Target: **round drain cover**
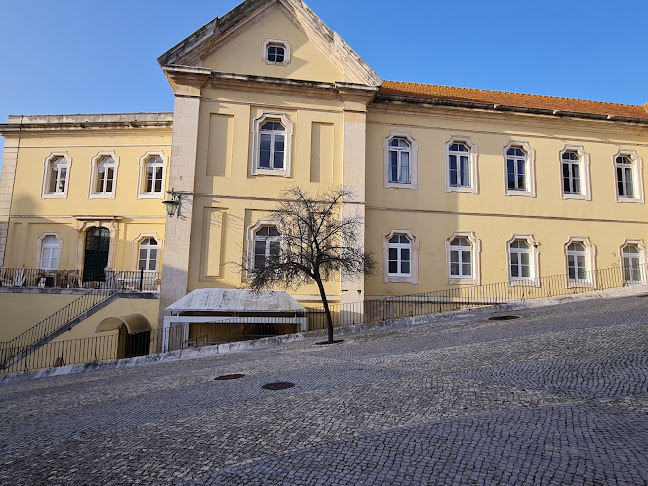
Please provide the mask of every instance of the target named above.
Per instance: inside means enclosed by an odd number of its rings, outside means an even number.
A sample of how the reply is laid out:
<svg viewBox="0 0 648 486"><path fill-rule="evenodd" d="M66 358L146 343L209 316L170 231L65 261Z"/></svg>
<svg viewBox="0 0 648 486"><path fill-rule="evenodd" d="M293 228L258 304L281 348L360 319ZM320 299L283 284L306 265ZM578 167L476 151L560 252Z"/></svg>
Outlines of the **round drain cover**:
<svg viewBox="0 0 648 486"><path fill-rule="evenodd" d="M273 382L275 383L270 383L263 385L262 386L263 389L272 390L280 390L294 387L295 385L294 383L286 382Z"/></svg>
<svg viewBox="0 0 648 486"><path fill-rule="evenodd" d="M519 318L519 316L511 315L500 315L498 316L493 316L488 319L491 320L497 320L495 321L504 320L510 320Z"/></svg>
<svg viewBox="0 0 648 486"><path fill-rule="evenodd" d="M229 374L225 375L221 375L213 379L218 381L223 380L232 380L241 378L245 376L244 374Z"/></svg>

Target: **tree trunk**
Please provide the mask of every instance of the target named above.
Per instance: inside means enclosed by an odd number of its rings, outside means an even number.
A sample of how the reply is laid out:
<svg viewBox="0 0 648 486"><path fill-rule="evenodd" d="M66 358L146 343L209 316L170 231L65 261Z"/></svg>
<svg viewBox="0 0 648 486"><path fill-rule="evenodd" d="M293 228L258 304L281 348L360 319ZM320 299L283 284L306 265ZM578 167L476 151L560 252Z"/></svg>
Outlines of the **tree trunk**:
<svg viewBox="0 0 648 486"><path fill-rule="evenodd" d="M327 320L328 340L329 344L333 343L334 339L333 325L332 318L330 311L326 294L322 280L321 276L317 275L315 279L319 289L321 298L323 303Z"/></svg>

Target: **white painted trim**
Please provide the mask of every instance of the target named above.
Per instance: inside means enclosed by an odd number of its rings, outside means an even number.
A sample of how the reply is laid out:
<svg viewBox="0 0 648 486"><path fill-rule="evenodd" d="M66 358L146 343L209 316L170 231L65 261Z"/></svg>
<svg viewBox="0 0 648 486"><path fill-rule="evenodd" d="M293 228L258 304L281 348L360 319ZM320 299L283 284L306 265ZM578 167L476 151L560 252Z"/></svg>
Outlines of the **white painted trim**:
<svg viewBox="0 0 648 486"><path fill-rule="evenodd" d="M270 38L266 38L262 45L262 59L266 64L280 66L284 66L290 63L291 59L291 49L290 45L287 40L278 39ZM267 53L267 49L270 44L278 45L282 45L284 48L284 61L280 63L268 60Z"/></svg>
<svg viewBox="0 0 648 486"><path fill-rule="evenodd" d="M563 251L565 263L565 268L567 288L571 288L584 287L588 288L592 287L596 287L596 248L595 246L588 237L577 237L570 237L567 242L563 244ZM572 242L580 242L585 248L586 273L587 277L584 281L571 281L569 278L569 270L567 248Z"/></svg>
<svg viewBox="0 0 648 486"><path fill-rule="evenodd" d="M63 239L60 235L58 231L54 232L44 232L36 239L35 243L34 262L34 267L32 268L42 269L41 265L42 253L42 245L44 240L49 236L54 236L58 239L59 243L59 266L60 268L63 246ZM52 270L51 268L46 270Z"/></svg>
<svg viewBox="0 0 648 486"><path fill-rule="evenodd" d="M72 159L67 152L53 152L44 159L44 171L42 184L41 199L67 199L68 191L70 183L70 179ZM49 168L50 163L54 158L63 157L66 161L66 180L64 190L62 193L51 193L47 192L49 185L49 177L50 173Z"/></svg>
<svg viewBox="0 0 648 486"><path fill-rule="evenodd" d="M163 199L166 193L167 179L168 157L161 151L147 151L139 160L139 169L138 186L137 199ZM146 181L146 173L145 175L146 162L151 158L156 156L160 157L163 163L162 172L162 189L160 193L148 193L144 192Z"/></svg>
<svg viewBox="0 0 648 486"><path fill-rule="evenodd" d="M251 279L250 269L253 269L255 263L254 248L255 234L261 227L268 226L275 227L281 233L274 222L267 218L258 219L254 225L248 227L247 232L246 264L247 272L245 272L245 279Z"/></svg>
<svg viewBox="0 0 648 486"><path fill-rule="evenodd" d="M133 246L131 268L135 270L135 271L139 271L138 265L139 259L139 246L142 240L149 238L154 238L157 242L157 248L158 252L156 264L156 269L148 272L161 272L161 266L162 244L162 240L156 232L146 232L144 233L140 233L133 241ZM145 273L147 272L145 269Z"/></svg>
<svg viewBox="0 0 648 486"><path fill-rule="evenodd" d="M389 136L383 140L384 160L384 188L397 188L417 190L418 184L418 142L413 138L409 132L399 132L391 131ZM389 144L394 138L402 138L407 140L410 145L410 183L394 182L389 182L389 153L390 149Z"/></svg>
<svg viewBox="0 0 648 486"><path fill-rule="evenodd" d="M591 192L590 169L590 158L588 154L581 145L565 145L558 155L559 165L559 170L561 194L562 199L591 200L592 198ZM568 151L573 151L577 153L580 160L579 165L581 174L581 194L572 194L564 192L562 164L563 166L562 155Z"/></svg>
<svg viewBox="0 0 648 486"><path fill-rule="evenodd" d="M293 124L285 113L263 113L261 117L257 118L253 123L253 151L251 175L266 175L286 177L290 177L291 171L292 138L293 130ZM260 130L260 125L268 119L279 120L286 130L286 134L284 150L284 169L259 169Z"/></svg>
<svg viewBox="0 0 648 486"><path fill-rule="evenodd" d="M634 150L629 150L619 149L613 157L613 178L615 186L615 190L616 202L625 203L638 203L643 204L644 202L643 165L642 157L641 159ZM620 156L627 156L632 160L633 186L636 196L634 197L628 197L620 196L618 190L618 185L616 169L616 159Z"/></svg>
<svg viewBox="0 0 648 486"><path fill-rule="evenodd" d="M535 151L527 141L511 141L503 148L503 162L505 195L510 196L517 196L536 197L535 161ZM526 171L527 178L526 183L527 187L524 191L509 189L508 184L507 157L507 151L513 147L521 148L526 154Z"/></svg>
<svg viewBox="0 0 648 486"><path fill-rule="evenodd" d="M540 271L538 243L531 234L519 234L513 233L510 239L505 242L505 249L507 261L507 272L509 285L514 286L518 285L523 286L531 286L540 287ZM510 244L517 240L524 240L529 246L530 251L531 273L530 278L515 277L517 278L512 277L511 272L511 255Z"/></svg>
<svg viewBox="0 0 648 486"><path fill-rule="evenodd" d="M623 250L626 246L631 245L635 245L639 248L639 253L641 277L641 283L646 283L647 279L646 272L646 265L648 261L647 248L642 239L625 239L623 243L619 248L619 255L620 265L622 272L622 277L625 285L625 277L623 263Z"/></svg>
<svg viewBox="0 0 648 486"><path fill-rule="evenodd" d="M91 173L88 196L89 199L114 199L116 194L117 181L118 177L119 158L114 151L99 151L91 160ZM112 192L108 193L95 193L94 190L97 174L97 165L102 157L111 157L114 161L114 174Z"/></svg>
<svg viewBox="0 0 648 486"><path fill-rule="evenodd" d="M110 240L107 267L109 268L113 268L116 243L118 240L118 222L114 220L107 221L105 220L99 220L97 221L85 221L78 226L78 231L77 254L76 256L77 262L76 266L79 271L83 270L85 259L85 242L87 230L94 227L100 227L108 229L110 233Z"/></svg>
<svg viewBox="0 0 648 486"><path fill-rule="evenodd" d="M383 283L409 283L415 285L419 283L419 241L418 237L414 236L410 229L400 228L390 228L389 232L383 239ZM389 275L389 239L397 234L404 235L410 240L411 244L410 257L411 255L410 266L411 272L409 276L401 276Z"/></svg>
<svg viewBox="0 0 648 486"><path fill-rule="evenodd" d="M446 251L446 267L447 283L450 285L480 285L481 281L480 260L481 262L481 242L472 231L456 231L445 241ZM465 278L453 276L451 274L451 242L457 237L465 237L471 242L471 249L472 278Z"/></svg>
<svg viewBox="0 0 648 486"><path fill-rule="evenodd" d="M478 173L478 151L477 146L469 137L453 136L445 145L444 156L445 160L446 188L446 192L458 192L479 194L478 183L479 178ZM469 150L470 178L470 186L464 187L458 187L450 186L449 147L455 143L462 143L467 145Z"/></svg>

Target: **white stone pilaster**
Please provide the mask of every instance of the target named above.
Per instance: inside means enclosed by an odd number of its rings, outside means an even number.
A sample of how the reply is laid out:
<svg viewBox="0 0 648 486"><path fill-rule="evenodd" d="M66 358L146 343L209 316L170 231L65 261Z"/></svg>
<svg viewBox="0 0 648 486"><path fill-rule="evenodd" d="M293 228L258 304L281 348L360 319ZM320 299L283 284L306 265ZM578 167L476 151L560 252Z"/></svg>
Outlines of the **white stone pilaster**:
<svg viewBox="0 0 648 486"><path fill-rule="evenodd" d="M5 256L8 239L9 220L13 194L18 155L19 138L10 137L6 138L3 158L2 171L0 178L0 267L4 266Z"/></svg>

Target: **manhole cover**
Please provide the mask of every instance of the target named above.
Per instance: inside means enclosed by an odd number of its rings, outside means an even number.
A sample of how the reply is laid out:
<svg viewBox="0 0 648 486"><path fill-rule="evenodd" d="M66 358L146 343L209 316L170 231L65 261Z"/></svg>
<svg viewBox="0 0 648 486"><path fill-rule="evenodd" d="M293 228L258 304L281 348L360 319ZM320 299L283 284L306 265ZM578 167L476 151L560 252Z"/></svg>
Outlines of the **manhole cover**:
<svg viewBox="0 0 648 486"><path fill-rule="evenodd" d="M339 340L335 340L331 343L330 343L327 341L315 343L317 345L322 345L335 344L344 342L345 341L341 339Z"/></svg>
<svg viewBox="0 0 648 486"><path fill-rule="evenodd" d="M263 389L272 390L280 390L294 387L295 385L294 383L286 382L273 382L275 383L270 383L263 385L262 386Z"/></svg>
<svg viewBox="0 0 648 486"><path fill-rule="evenodd" d="M493 316L488 319L490 320L494 320L498 321L502 320L510 320L519 318L519 316L511 315L500 315L498 316Z"/></svg>
<svg viewBox="0 0 648 486"><path fill-rule="evenodd" d="M232 380L241 378L245 376L244 374L228 374L224 375L221 375L213 379L218 381L223 380Z"/></svg>

